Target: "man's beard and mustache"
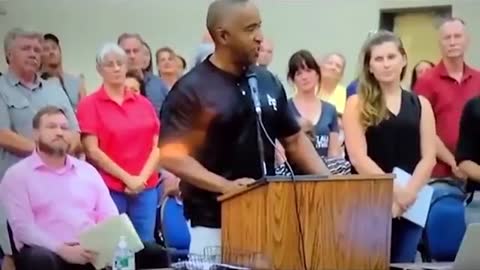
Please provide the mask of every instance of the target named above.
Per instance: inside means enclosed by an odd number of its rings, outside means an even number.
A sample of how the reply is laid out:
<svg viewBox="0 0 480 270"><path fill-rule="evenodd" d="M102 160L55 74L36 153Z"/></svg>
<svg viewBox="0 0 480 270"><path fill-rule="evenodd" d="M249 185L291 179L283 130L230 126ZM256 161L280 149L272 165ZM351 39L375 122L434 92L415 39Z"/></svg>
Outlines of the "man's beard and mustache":
<svg viewBox="0 0 480 270"><path fill-rule="evenodd" d="M64 144L60 145L52 144L47 143L41 139L37 142L39 151L51 156L62 157L66 155L69 151L70 150L70 146L67 142L63 137L57 137L54 141L59 140L63 141Z"/></svg>

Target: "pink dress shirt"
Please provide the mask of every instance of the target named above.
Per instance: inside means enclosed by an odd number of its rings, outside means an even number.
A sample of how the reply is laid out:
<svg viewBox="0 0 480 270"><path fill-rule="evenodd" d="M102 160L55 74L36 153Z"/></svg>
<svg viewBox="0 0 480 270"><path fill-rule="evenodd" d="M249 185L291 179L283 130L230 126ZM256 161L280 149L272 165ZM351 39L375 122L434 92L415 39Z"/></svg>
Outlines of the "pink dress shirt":
<svg viewBox="0 0 480 270"><path fill-rule="evenodd" d="M35 151L33 154L15 164L7 170L0 186L0 199L6 209L8 221L12 229L17 250L24 245L44 247L54 252L65 243L78 243L78 237L80 233L111 216L118 215L118 211L102 178L92 165L70 156L67 157L65 167L55 170L47 167Z"/></svg>

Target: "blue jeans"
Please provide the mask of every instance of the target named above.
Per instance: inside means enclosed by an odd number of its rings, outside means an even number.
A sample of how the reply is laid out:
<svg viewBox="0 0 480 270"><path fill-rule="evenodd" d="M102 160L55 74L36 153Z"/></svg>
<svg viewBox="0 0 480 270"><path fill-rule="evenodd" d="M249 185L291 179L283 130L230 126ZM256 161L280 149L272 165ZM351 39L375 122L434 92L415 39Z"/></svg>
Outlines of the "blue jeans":
<svg viewBox="0 0 480 270"><path fill-rule="evenodd" d="M423 228L405 219L394 219L392 223L391 258L391 263L401 263L414 262L418 245L422 239ZM450 183L440 182L432 183L431 185L434 190L432 197L432 203L438 198L447 194L456 194L462 196L464 195L463 183L461 181L450 179L443 179Z"/></svg>
<svg viewBox="0 0 480 270"><path fill-rule="evenodd" d="M403 218L397 219L396 218L392 220L391 243L391 263L414 263L418 245L420 242L422 237L423 229L422 227L408 220Z"/></svg>
<svg viewBox="0 0 480 270"><path fill-rule="evenodd" d="M157 188L150 188L136 195L129 195L122 192L110 191L111 196L121 214L126 213L131 220L133 225L142 241L145 242L155 242L154 233L156 218L156 213L158 198L158 192Z"/></svg>
<svg viewBox="0 0 480 270"><path fill-rule="evenodd" d="M465 193L465 187L462 181L448 178L445 178L444 181L448 181L450 183L440 182L435 182L431 184L429 184L433 187L434 191L432 197L432 202L436 200L437 198L447 194L454 194L462 196L466 196ZM438 180L436 179L432 179L433 181Z"/></svg>

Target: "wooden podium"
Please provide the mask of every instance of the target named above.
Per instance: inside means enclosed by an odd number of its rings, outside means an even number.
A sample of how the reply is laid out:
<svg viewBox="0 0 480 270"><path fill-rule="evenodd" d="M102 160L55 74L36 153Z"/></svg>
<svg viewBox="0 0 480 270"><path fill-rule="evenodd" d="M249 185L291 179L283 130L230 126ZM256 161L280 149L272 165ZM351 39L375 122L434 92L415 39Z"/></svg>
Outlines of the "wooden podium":
<svg viewBox="0 0 480 270"><path fill-rule="evenodd" d="M320 176L297 176L294 184L289 177L270 178L266 181L237 192L218 197L222 204L222 247L226 249L260 253L266 256L275 269L288 270L304 270L301 235L303 235L306 265L309 270L334 269L353 269L358 270L389 269L390 249L391 214L393 187L393 175L367 176L357 175L324 177ZM224 262L235 263L235 259L223 252ZM300 221L303 234L298 230Z"/></svg>

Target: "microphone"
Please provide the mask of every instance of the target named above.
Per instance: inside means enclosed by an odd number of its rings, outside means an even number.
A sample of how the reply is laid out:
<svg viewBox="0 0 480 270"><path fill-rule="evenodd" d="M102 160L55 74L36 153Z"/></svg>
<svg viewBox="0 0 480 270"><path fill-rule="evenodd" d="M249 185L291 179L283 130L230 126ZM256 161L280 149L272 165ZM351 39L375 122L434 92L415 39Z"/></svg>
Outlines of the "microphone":
<svg viewBox="0 0 480 270"><path fill-rule="evenodd" d="M247 73L248 83L251 91L251 95L255 109L255 111L260 118L261 116L262 111L261 109L261 105L258 92L258 83L257 78L255 73L250 69L251 70Z"/></svg>
<svg viewBox="0 0 480 270"><path fill-rule="evenodd" d="M257 77L254 71L251 67L246 74L248 80L248 84L251 92L251 97L254 105L256 116L257 138L261 170L262 170L262 180L266 180L267 172L266 164L265 160L264 143L262 137L262 131L261 127L262 123L262 113L261 104L258 91L258 82Z"/></svg>

